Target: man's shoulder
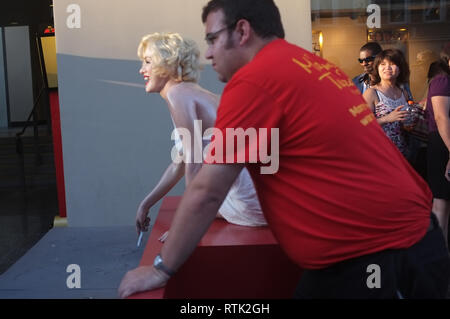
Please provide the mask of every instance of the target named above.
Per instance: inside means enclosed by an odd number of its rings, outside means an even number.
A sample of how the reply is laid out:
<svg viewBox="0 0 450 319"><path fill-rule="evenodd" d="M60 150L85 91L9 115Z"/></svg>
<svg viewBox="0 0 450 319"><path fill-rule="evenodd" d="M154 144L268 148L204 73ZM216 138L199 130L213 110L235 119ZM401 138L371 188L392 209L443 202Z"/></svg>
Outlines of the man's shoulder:
<svg viewBox="0 0 450 319"><path fill-rule="evenodd" d="M268 44L256 55L254 59L240 69L235 75L230 82L246 80L251 81L261 82L261 79L270 78L284 72L287 66L292 66L288 63L292 63L292 59L302 57L305 55L314 55L308 51L294 44L290 43L283 39L277 39Z"/></svg>
<svg viewBox="0 0 450 319"><path fill-rule="evenodd" d="M447 96L450 94L450 76L446 75L438 75L431 80L429 89L430 93L430 96L443 94Z"/></svg>
<svg viewBox="0 0 450 319"><path fill-rule="evenodd" d="M356 84L360 84L365 75L365 73L362 73L358 75L353 78L352 81Z"/></svg>
<svg viewBox="0 0 450 319"><path fill-rule="evenodd" d="M445 74L439 74L432 79L430 83L433 86L443 86L445 87L449 85L450 81L450 76Z"/></svg>
<svg viewBox="0 0 450 319"><path fill-rule="evenodd" d="M318 57L312 53L301 47L291 43L283 39L278 39L269 43L259 51L251 62L246 65L249 69L253 68L266 72L275 71L279 69L283 64L292 60L292 58L300 58L306 56L310 59L314 61ZM261 70L261 66L264 66Z"/></svg>

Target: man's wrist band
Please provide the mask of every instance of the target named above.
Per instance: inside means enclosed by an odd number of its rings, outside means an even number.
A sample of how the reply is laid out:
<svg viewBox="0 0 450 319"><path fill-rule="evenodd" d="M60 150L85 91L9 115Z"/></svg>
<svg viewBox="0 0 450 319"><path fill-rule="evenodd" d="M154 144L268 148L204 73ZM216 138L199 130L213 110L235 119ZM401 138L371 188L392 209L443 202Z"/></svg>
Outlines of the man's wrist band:
<svg viewBox="0 0 450 319"><path fill-rule="evenodd" d="M154 261L153 266L157 269L163 272L170 277L174 275L175 273L176 272L172 270L166 266L163 262L163 260L160 254L159 254L155 257Z"/></svg>

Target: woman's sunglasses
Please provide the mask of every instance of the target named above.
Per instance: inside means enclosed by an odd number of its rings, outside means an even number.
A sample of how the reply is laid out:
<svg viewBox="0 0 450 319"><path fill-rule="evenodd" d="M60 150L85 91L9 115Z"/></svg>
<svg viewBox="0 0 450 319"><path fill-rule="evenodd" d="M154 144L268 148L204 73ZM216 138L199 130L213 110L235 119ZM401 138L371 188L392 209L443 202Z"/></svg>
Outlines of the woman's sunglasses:
<svg viewBox="0 0 450 319"><path fill-rule="evenodd" d="M376 56L370 56L364 59L362 59L358 58L359 63L361 63L361 64L365 62L368 63L374 61Z"/></svg>

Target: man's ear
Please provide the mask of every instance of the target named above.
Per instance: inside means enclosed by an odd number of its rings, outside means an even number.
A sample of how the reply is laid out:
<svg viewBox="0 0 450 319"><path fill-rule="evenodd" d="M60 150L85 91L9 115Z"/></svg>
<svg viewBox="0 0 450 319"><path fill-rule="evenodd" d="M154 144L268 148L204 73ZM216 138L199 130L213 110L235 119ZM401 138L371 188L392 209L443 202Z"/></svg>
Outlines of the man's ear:
<svg viewBox="0 0 450 319"><path fill-rule="evenodd" d="M246 44L250 39L253 31L250 24L247 20L243 19L240 19L236 24L235 33L236 31L239 37L239 45L241 46Z"/></svg>

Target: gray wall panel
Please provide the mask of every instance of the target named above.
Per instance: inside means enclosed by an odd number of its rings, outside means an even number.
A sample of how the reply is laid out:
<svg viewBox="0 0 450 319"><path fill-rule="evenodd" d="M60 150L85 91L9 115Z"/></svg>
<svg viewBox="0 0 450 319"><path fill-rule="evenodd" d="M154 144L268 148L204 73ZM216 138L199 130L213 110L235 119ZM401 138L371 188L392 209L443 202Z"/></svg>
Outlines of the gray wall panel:
<svg viewBox="0 0 450 319"><path fill-rule="evenodd" d="M4 59L3 55L4 51L3 41L3 37L1 36L3 28L0 28L0 128L6 128L8 125L7 110L6 87L5 78Z"/></svg>
<svg viewBox="0 0 450 319"><path fill-rule="evenodd" d="M31 67L30 46L29 31L28 26L19 26L15 27L5 27L5 40L7 68L10 118L10 122L19 122L26 121L33 107L32 74Z"/></svg>
<svg viewBox="0 0 450 319"><path fill-rule="evenodd" d="M164 171L171 161L170 154L173 144L171 140L172 124L165 102L158 94L145 94L142 77L137 73L141 62L104 59L84 58L66 55L58 55L61 119L68 219L69 226L108 226L133 224L138 204L157 182ZM201 85L217 93L221 92L223 85L218 82L216 73L208 66L202 75ZM184 189L184 180L170 194L181 195ZM151 211L157 212L158 207Z"/></svg>

